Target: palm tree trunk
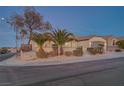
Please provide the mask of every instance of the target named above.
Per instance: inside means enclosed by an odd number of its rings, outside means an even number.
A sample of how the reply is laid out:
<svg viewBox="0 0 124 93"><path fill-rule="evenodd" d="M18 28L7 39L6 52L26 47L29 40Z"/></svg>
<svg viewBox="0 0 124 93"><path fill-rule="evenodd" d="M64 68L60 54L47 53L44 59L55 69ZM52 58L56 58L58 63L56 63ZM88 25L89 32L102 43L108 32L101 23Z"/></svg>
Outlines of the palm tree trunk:
<svg viewBox="0 0 124 93"><path fill-rule="evenodd" d="M63 55L63 49L62 45L58 45L58 55Z"/></svg>
<svg viewBox="0 0 124 93"><path fill-rule="evenodd" d="M63 55L63 48L61 44L60 49L60 55Z"/></svg>
<svg viewBox="0 0 124 93"><path fill-rule="evenodd" d="M39 52L44 52L44 50L41 46L39 49Z"/></svg>
<svg viewBox="0 0 124 93"><path fill-rule="evenodd" d="M57 54L59 57L60 53L60 45L58 45L58 54Z"/></svg>
<svg viewBox="0 0 124 93"><path fill-rule="evenodd" d="M40 47L38 52L37 53L37 57L42 58L47 58L47 54L46 53L42 47Z"/></svg>

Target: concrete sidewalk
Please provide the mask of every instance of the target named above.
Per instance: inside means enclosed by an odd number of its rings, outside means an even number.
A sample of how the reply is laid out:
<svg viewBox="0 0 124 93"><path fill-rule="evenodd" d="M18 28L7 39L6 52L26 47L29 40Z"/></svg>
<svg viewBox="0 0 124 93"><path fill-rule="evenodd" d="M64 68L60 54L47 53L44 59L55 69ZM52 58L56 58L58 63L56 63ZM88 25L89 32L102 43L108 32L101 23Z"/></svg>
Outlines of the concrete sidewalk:
<svg viewBox="0 0 124 93"><path fill-rule="evenodd" d="M110 59L115 58L124 57L124 52L120 52L116 53L118 52L114 53L116 52L110 52L112 53L108 53L100 55L86 55L79 57L72 56L70 57L63 56L53 57L48 58L44 59L38 59L25 61L15 57L15 56L9 59L5 60L1 62L0 61L0 66L39 66L50 65L65 64L71 63L82 62L91 61L105 59Z"/></svg>

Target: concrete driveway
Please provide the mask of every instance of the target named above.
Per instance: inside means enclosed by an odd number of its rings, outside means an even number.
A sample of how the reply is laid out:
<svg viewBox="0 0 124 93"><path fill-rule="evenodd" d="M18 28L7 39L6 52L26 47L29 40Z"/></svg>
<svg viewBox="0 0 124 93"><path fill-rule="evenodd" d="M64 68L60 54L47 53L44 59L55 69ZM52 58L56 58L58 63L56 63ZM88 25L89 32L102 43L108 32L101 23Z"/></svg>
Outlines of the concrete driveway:
<svg viewBox="0 0 124 93"><path fill-rule="evenodd" d="M122 58L117 58L100 60L94 61L84 62L80 62L68 64L59 65L45 66L28 66L22 67L10 66L1 66L0 69L0 85L71 85L69 86L74 85L124 85L124 57L120 57Z"/></svg>

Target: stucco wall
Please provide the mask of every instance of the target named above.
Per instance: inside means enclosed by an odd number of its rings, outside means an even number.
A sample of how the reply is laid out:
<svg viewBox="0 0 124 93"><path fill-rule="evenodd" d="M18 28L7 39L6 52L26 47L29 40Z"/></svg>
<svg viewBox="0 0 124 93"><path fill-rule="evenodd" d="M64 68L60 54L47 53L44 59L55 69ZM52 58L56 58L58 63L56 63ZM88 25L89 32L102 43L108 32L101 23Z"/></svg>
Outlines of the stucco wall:
<svg viewBox="0 0 124 93"><path fill-rule="evenodd" d="M109 46L113 46L113 42L115 39L115 43L119 40L116 38L108 38L107 41L107 45Z"/></svg>
<svg viewBox="0 0 124 93"><path fill-rule="evenodd" d="M101 37L94 37L89 40L91 42L98 41L106 43L106 40Z"/></svg>
<svg viewBox="0 0 124 93"><path fill-rule="evenodd" d="M74 39L73 41L67 42L63 47L64 51L71 51L75 50L77 46L77 43ZM43 49L47 52L53 51L52 45L55 43L51 41L52 42L46 41L43 46ZM32 50L34 51L38 51L39 48L38 47L36 43L32 41Z"/></svg>
<svg viewBox="0 0 124 93"><path fill-rule="evenodd" d="M63 47L69 48L73 48L77 47L77 43L78 45L77 41L73 40L73 41L68 42L67 41Z"/></svg>
<svg viewBox="0 0 124 93"><path fill-rule="evenodd" d="M66 43L63 47L64 49L64 51L72 51L76 49L76 48L81 46L82 48L83 46L83 51L86 52L87 50L87 48L91 47L91 43L95 41L105 42L104 43L104 47L105 51L107 47L107 42L110 46L112 43L113 45L112 40L116 40L117 41L116 37L115 39L112 39L108 40L108 43L104 38L100 37L94 37L90 39L85 41L78 41L78 42L74 40ZM52 45L55 43L51 41L51 42L48 41L44 43L46 44L43 45L44 50L48 52L53 51L52 46ZM35 42L32 42L32 49L34 50L38 50L38 46L37 45Z"/></svg>
<svg viewBox="0 0 124 93"><path fill-rule="evenodd" d="M83 52L86 52L88 47L89 47L89 40L85 41L79 41L78 43L78 47L81 47L79 46L83 47Z"/></svg>
<svg viewBox="0 0 124 93"><path fill-rule="evenodd" d="M117 47L116 45L113 45L113 41L115 41L115 44L118 40L119 39L112 37L110 38L108 38L107 41L107 50L110 51L114 51L118 48Z"/></svg>
<svg viewBox="0 0 124 93"><path fill-rule="evenodd" d="M50 42L48 41L44 43L43 48L46 52L49 52L53 50L52 47L53 42ZM36 43L32 41L31 44L32 42L32 50L34 51L38 51L39 48Z"/></svg>
<svg viewBox="0 0 124 93"><path fill-rule="evenodd" d="M31 41L32 47L33 52L34 51L38 51L39 48L38 48L37 44L33 41Z"/></svg>
<svg viewBox="0 0 124 93"><path fill-rule="evenodd" d="M90 46L91 48L91 43L95 41L103 42L104 44L104 49L106 52L107 46L107 42L104 38L100 37L94 37L89 40Z"/></svg>

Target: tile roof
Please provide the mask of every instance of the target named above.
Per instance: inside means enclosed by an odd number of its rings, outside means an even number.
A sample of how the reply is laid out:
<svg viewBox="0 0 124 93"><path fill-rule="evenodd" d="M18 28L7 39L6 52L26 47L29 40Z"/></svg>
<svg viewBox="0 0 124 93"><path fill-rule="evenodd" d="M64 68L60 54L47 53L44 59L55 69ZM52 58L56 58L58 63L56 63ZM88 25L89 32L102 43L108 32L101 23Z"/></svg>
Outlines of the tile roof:
<svg viewBox="0 0 124 93"><path fill-rule="evenodd" d="M83 41L91 39L91 38L95 36L77 36L76 39L78 41Z"/></svg>
<svg viewBox="0 0 124 93"><path fill-rule="evenodd" d="M91 35L87 36L78 36L77 35L76 40L81 41L89 40L90 39L94 37L100 37L104 39L113 38L115 36L110 35L106 36L102 36L94 35Z"/></svg>
<svg viewBox="0 0 124 93"><path fill-rule="evenodd" d="M75 40L80 41L85 41L90 39L94 37L102 37L103 39L116 38L122 40L124 40L124 36L120 37L118 37L111 35L104 36L94 35L90 35L88 36L77 36L76 35Z"/></svg>

